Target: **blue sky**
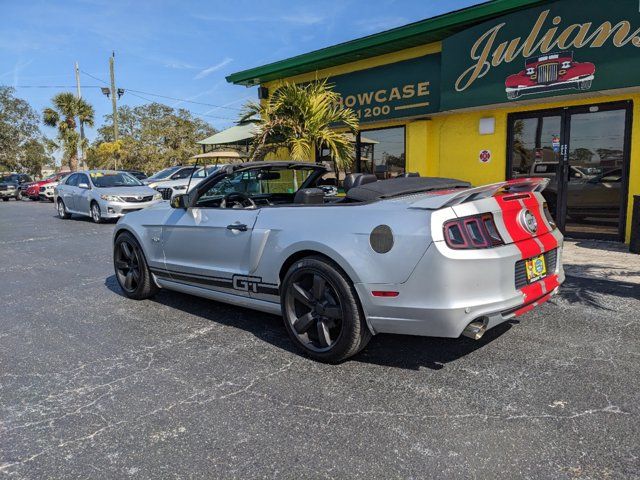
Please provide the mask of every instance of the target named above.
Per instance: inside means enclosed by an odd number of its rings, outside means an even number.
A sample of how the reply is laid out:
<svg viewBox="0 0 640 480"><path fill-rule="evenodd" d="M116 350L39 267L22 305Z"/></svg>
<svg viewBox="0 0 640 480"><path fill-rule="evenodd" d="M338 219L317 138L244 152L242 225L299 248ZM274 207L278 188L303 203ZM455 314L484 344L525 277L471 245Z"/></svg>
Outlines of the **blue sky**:
<svg viewBox="0 0 640 480"><path fill-rule="evenodd" d="M74 62L79 61L84 96L96 109L98 125L112 106L96 87L104 84L90 76L109 81L108 60L112 50L116 52L116 78L118 87L195 101L203 104L186 103L132 91L125 94L120 103L134 106L156 100L171 106L187 108L219 129L231 126L245 100L257 98L255 89L227 84L224 78L228 74L363 36L481 2L476 0L376 0L270 1L248 0L199 2L188 0L129 1L107 0L56 1L0 0L0 85L17 86L17 95L29 101L40 112L55 93L73 88L23 88L29 86L75 86ZM44 130L52 137L55 132Z"/></svg>

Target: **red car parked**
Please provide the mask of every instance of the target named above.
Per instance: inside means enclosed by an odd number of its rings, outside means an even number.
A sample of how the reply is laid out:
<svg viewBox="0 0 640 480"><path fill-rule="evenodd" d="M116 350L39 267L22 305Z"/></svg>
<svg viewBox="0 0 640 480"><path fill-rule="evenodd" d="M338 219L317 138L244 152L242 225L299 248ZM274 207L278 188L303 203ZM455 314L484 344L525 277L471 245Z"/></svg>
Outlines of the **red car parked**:
<svg viewBox="0 0 640 480"><path fill-rule="evenodd" d="M595 64L588 62L574 62L573 53L564 51L525 59L525 69L516 74L508 76L505 82L507 99L515 99L524 94L531 94L546 91L575 88L581 90L590 90L595 71Z"/></svg>
<svg viewBox="0 0 640 480"><path fill-rule="evenodd" d="M59 181L59 179L68 174L70 172L60 172L47 177L40 181L30 183L25 190L25 195L29 197L32 200L39 200L40 187L46 184Z"/></svg>

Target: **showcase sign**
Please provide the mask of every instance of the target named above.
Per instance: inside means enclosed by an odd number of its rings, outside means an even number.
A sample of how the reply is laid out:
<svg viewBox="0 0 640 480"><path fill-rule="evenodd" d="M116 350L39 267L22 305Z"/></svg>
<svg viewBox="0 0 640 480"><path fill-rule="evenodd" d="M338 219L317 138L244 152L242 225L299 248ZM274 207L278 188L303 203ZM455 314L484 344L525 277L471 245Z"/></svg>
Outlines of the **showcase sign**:
<svg viewBox="0 0 640 480"><path fill-rule="evenodd" d="M358 116L360 123L399 118L419 116L438 111L440 104L440 54L435 54L354 72L329 78L329 83L334 84L334 90L341 95L341 106L353 109Z"/></svg>
<svg viewBox="0 0 640 480"><path fill-rule="evenodd" d="M640 77L640 16L638 0L620 0L605 3L594 0L563 0L519 12L473 27L448 38L443 42L442 77L442 110L504 102L524 98L532 98L574 93L582 91L611 89L637 85Z"/></svg>

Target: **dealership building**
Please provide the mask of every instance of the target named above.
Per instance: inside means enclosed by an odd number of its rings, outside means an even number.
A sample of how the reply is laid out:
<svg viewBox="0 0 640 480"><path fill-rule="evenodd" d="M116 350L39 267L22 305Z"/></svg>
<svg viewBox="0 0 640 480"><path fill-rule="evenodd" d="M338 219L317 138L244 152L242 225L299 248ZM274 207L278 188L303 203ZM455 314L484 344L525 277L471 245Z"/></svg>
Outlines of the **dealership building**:
<svg viewBox="0 0 640 480"><path fill-rule="evenodd" d="M638 0L564 0L560 1L496 0L230 75L226 80L244 86L260 86L259 96L264 99L283 81L302 83L326 76L339 94L343 105L353 109L360 119L360 132L354 139L354 170L391 176L404 172L418 172L424 176L455 177L479 185L522 176L547 176L551 180L545 194L560 227L572 236L630 241L633 197L640 194L640 14ZM324 153L319 151L316 160L323 159Z"/></svg>

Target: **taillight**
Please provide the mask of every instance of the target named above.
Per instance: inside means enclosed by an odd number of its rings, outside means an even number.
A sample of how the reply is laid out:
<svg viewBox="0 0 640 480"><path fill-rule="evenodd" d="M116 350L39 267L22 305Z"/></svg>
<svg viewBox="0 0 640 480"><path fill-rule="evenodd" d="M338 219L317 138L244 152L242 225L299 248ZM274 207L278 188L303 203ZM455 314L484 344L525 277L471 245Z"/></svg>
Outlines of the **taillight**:
<svg viewBox="0 0 640 480"><path fill-rule="evenodd" d="M505 244L498 231L491 213L485 213L483 214L470 216L448 221L444 224L444 237L447 244L450 248L457 249L475 249L490 248Z"/></svg>
<svg viewBox="0 0 640 480"><path fill-rule="evenodd" d="M549 210L547 202L543 202L543 209L546 219L550 225L552 230L556 228L557 227L555 221L552 216L550 210Z"/></svg>

